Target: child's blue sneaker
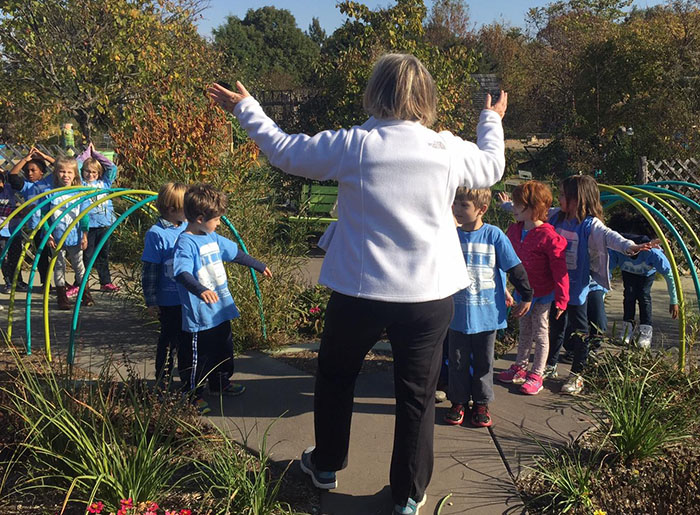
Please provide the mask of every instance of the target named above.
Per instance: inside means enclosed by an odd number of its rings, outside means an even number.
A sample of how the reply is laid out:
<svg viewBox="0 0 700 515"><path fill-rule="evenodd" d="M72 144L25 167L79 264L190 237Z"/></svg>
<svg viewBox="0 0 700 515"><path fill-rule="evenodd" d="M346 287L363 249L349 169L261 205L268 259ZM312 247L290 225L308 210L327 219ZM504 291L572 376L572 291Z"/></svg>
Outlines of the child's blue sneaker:
<svg viewBox="0 0 700 515"><path fill-rule="evenodd" d="M427 499L427 494L425 494L420 502L417 502L410 498L408 500L406 505L402 507L403 506L395 505L394 508L394 515L418 515L421 507L426 503Z"/></svg>
<svg viewBox="0 0 700 515"><path fill-rule="evenodd" d="M317 470L311 459L312 453L315 447L311 446L302 453L300 461L300 466L303 472L311 476L313 483L317 488L324 489L333 489L337 487L336 474L335 472L329 472Z"/></svg>

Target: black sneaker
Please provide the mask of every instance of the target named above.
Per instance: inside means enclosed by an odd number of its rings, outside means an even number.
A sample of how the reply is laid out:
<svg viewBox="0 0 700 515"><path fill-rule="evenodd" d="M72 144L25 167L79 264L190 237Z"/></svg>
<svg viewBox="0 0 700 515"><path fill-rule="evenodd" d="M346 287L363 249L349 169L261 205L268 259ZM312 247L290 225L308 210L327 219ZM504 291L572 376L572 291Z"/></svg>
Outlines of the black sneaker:
<svg viewBox="0 0 700 515"><path fill-rule="evenodd" d="M312 482L317 488L329 490L337 487L336 473L317 470L311 459L312 454L315 447L311 446L302 453L300 461L300 466L303 472L311 476Z"/></svg>

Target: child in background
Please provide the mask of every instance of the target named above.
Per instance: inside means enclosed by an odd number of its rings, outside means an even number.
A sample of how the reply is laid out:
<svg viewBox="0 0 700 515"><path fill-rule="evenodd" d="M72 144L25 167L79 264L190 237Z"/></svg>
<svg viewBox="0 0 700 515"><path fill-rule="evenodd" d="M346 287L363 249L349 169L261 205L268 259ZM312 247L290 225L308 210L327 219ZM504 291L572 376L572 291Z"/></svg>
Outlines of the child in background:
<svg viewBox="0 0 700 515"><path fill-rule="evenodd" d="M520 393L535 395L543 389L543 375L549 348L549 318L551 309L555 310L557 320L566 309L569 299L569 281L565 254L567 246L567 240L556 233L553 226L545 222L552 203L552 192L546 185L537 181L529 181L516 187L513 192L513 212L517 222L510 225L507 231L507 235L523 265L527 273L528 279L534 290L534 296L530 309L519 321L519 340L516 361L509 369L500 373L497 377L500 382L521 384ZM535 344L534 358L530 372L526 372L533 343Z"/></svg>
<svg viewBox="0 0 700 515"><path fill-rule="evenodd" d="M488 404L493 401L493 370L494 348L497 329L506 328L506 273L523 300L513 309L513 315L517 317L524 315L530 307L532 293L525 270L507 237L498 227L482 222L491 200L490 190L459 187L453 205L453 213L460 226L457 230L471 284L453 296L455 311L448 333L449 345L449 374L448 397L452 405L445 417L447 424L461 425L470 400L473 401L470 419L472 426L487 427L492 425Z"/></svg>
<svg viewBox="0 0 700 515"><path fill-rule="evenodd" d="M156 207L160 214L160 219L146 233L142 262L142 286L146 305L151 316L159 318L161 327L157 347L155 365L156 379L157 383L163 382L167 384L172 372L174 354L178 349L183 334L181 304L173 273L173 263L175 244L177 239L187 226L184 213L184 196L188 186L175 182L169 182L160 187L156 203ZM206 411L203 407L200 411Z"/></svg>
<svg viewBox="0 0 700 515"><path fill-rule="evenodd" d="M630 342L636 330L639 335L637 344L642 348L650 348L653 334L651 288L657 273L661 274L666 281L670 299L669 312L675 320L679 315L679 307L676 288L669 261L661 249L653 248L641 252L633 257L610 251L610 267L611 271L620 266L624 288L623 297L623 323L620 329L619 337L626 343ZM627 231L623 235L638 243L648 242L652 233L651 227L639 213L621 209L611 217L609 226ZM635 314L637 302L639 306L640 320L639 326L635 329Z"/></svg>
<svg viewBox="0 0 700 515"><path fill-rule="evenodd" d="M188 225L176 241L173 264L173 270L182 306L182 327L184 332L181 348L178 353L180 373L189 375L184 382L186 390L193 391L195 402L201 404L201 382L207 377L210 393L218 395L241 395L245 390L245 386L229 381L234 371L231 320L240 316L229 290L227 276L223 262L233 262L256 269L266 277L273 277L267 266L241 251L235 243L215 232L225 211L226 199L223 193L206 184L196 184L188 188L184 198L184 212Z"/></svg>
<svg viewBox="0 0 700 515"><path fill-rule="evenodd" d="M110 189L117 175L117 167L113 162L95 150L93 143L90 143L86 150L77 158L81 172L84 185L101 189ZM112 201L108 200L91 209L89 213L90 228L88 234L88 243L83 256L86 268L92 258L97 244L102 238L115 220L114 211ZM120 288L112 283L109 267L109 238L100 251L95 263L102 291L109 292L117 292ZM101 199L106 195L100 195L92 199L92 204Z"/></svg>
<svg viewBox="0 0 700 515"><path fill-rule="evenodd" d="M54 159L33 146L27 155L16 164L10 172L10 177L17 176L22 172L24 176L24 185L20 191L25 201L53 187L53 178L47 175L48 165L54 164ZM50 258L50 248L46 245L42 250L38 264L38 269L42 286L46 283ZM27 222L25 226L29 231L33 231L37 226L41 218L41 213L35 212ZM43 236L41 231L37 231L33 239L35 250L39 247Z"/></svg>
<svg viewBox="0 0 700 515"><path fill-rule="evenodd" d="M54 271L54 280L56 287L58 307L62 310L70 310L70 305L68 299L65 279L66 265L65 261L67 256L73 268L76 283L80 284L84 277L83 251L87 246L87 232L89 228L89 216L83 216L77 226L73 227L58 254ZM53 187L81 186L78 164L75 158L61 157L54 162ZM60 221L49 238L48 245L51 249L56 249L58 243L64 234L67 228L87 206L83 203L71 209L70 213L62 217ZM44 216L52 209L75 194L71 192L50 195L50 203L41 208ZM50 223L56 221L65 211L70 202L51 215ZM84 293L84 305L93 306L94 302L87 287Z"/></svg>
<svg viewBox="0 0 700 515"><path fill-rule="evenodd" d="M8 174L0 173L0 223L4 222L9 215L16 209L16 193L21 191L24 186L24 179L20 176L16 174ZM5 281L4 292L9 293L17 266L21 255L21 248L22 238L21 235L14 238L2 263L2 271ZM0 253L4 250L13 231L16 229L21 217L15 216L0 232ZM20 268L16 289L20 291L27 291L27 285L22 279L22 274Z"/></svg>
<svg viewBox="0 0 700 515"><path fill-rule="evenodd" d="M589 351L587 301L591 279L604 288L609 289L609 258L607 248L612 249L627 255L634 255L653 246L649 243L639 245L607 227L602 223L603 213L597 182L590 176L579 175L566 178L560 185L559 201L561 208L550 217L549 222L567 241L566 257L569 279L569 303L563 315L557 318L557 311L552 310L550 318L550 349L544 377L555 377L559 353L569 326L574 357L570 375L561 391L566 394L578 394L583 388L582 372L586 364Z"/></svg>

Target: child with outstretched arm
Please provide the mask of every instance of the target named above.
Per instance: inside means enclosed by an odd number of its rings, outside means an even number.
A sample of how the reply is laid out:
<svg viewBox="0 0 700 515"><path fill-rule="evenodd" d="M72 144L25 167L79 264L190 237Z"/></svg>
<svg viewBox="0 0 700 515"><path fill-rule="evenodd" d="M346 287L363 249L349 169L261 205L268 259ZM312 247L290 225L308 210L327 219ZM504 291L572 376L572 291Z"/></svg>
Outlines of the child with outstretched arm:
<svg viewBox="0 0 700 515"><path fill-rule="evenodd" d="M210 393L216 395L240 396L245 390L245 386L229 381L234 371L234 360L231 321L240 316L230 292L224 262L233 262L253 268L267 277L272 277L272 273L266 265L240 250L234 242L215 232L225 211L226 199L223 193L206 184L196 184L189 187L184 198L184 212L188 225L176 242L173 264L173 270L182 306L182 325L184 336L178 356L180 373L185 374L184 383L186 390L193 392L193 397L201 412L206 403L202 399L202 381L207 378Z"/></svg>

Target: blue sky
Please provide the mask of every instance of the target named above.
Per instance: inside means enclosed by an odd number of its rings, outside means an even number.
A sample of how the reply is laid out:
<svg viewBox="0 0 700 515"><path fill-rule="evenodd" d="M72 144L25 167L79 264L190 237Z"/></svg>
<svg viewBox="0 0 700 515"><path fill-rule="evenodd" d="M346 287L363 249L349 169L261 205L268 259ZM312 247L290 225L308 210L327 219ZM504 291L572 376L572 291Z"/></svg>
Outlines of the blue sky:
<svg viewBox="0 0 700 515"><path fill-rule="evenodd" d="M307 30L313 16L317 17L325 31L330 34L344 21L344 17L336 7L336 0L210 0L210 6L203 14L203 18L198 24L200 33L205 36L211 36L211 29L224 23L227 15L233 15L243 19L248 9L255 9L268 5L290 10L297 20L297 25L303 30ZM468 1L472 21L478 26L495 21L503 21L520 26L524 25L525 14L529 8L547 5L551 1L529 0L483 0L481 1ZM393 0L364 0L364 4L374 9L380 7L394 4ZM658 4L663 2L651 0L636 0L635 5L642 7ZM429 0L425 0L428 7L433 3Z"/></svg>

